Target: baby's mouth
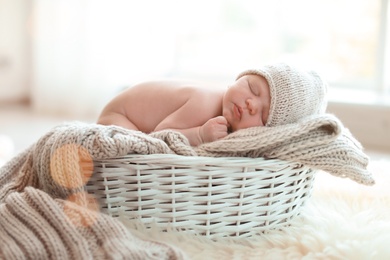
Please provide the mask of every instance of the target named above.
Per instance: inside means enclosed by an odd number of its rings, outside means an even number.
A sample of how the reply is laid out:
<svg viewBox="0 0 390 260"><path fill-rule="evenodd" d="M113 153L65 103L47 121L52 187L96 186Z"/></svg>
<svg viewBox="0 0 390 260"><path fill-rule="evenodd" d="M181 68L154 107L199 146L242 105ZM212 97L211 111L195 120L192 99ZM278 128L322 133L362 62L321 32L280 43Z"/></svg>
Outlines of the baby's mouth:
<svg viewBox="0 0 390 260"><path fill-rule="evenodd" d="M242 114L242 110L239 106L238 107L235 103L233 109L234 117L236 117L239 121L241 118Z"/></svg>

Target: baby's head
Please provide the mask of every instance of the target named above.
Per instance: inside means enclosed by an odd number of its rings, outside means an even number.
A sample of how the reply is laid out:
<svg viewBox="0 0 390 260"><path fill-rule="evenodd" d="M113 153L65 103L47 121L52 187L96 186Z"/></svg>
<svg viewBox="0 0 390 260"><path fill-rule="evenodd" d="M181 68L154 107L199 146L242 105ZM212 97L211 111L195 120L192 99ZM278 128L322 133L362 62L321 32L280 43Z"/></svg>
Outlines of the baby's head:
<svg viewBox="0 0 390 260"><path fill-rule="evenodd" d="M274 126L287 124L296 122L305 117L312 115L324 113L327 105L326 95L327 91L327 85L316 72L310 71L302 71L285 64L274 64L265 66L255 70L247 70L239 74L238 79L245 75L258 75L263 77L267 80L270 90L271 101L268 118L266 126Z"/></svg>

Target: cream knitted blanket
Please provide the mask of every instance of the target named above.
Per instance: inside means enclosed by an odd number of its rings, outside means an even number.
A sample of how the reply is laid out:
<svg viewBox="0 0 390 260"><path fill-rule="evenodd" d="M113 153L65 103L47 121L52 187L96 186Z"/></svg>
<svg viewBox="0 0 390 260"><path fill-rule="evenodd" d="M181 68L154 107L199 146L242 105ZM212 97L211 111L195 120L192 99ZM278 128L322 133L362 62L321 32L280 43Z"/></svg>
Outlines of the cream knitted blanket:
<svg viewBox="0 0 390 260"><path fill-rule="evenodd" d="M67 200L54 199L43 191L28 186L23 193L13 192L0 204L0 258L9 260L16 259L50 260L57 259L143 259L186 259L185 255L179 250L170 245L159 242L143 240L131 234L122 223L106 215L79 206Z"/></svg>
<svg viewBox="0 0 390 260"><path fill-rule="evenodd" d="M59 255L63 258L99 258L106 259L118 257L139 259L180 259L184 257L180 251L167 245L150 241L141 241L133 236L116 220L97 212L84 189L84 184L92 173L92 161L96 160L122 156L130 153L143 154L169 153L190 156L241 156L277 158L300 162L317 169L322 169L336 176L349 178L363 184L372 185L374 181L371 173L367 171L368 158L364 153L361 146L343 126L339 120L331 115L322 115L304 119L299 123L282 126L251 128L236 132L222 140L192 148L185 137L179 133L171 131L161 131L149 135L115 126L105 126L75 122L59 125L45 135L29 148L11 160L0 169L0 240L5 240L0 242L0 258L12 259L28 257L31 250L35 251L31 258L52 259Z"/></svg>
<svg viewBox="0 0 390 260"><path fill-rule="evenodd" d="M89 203L89 196L85 193L83 188L84 180L91 174L91 170L82 166L85 162L95 159L119 156L129 153L173 153L167 142L175 149L175 143L179 143L186 150L192 150L185 146L186 140L180 135L173 133L168 136L162 133L158 139L136 132L114 127L107 127L77 123L71 123L58 126L46 134L35 144L14 158L0 169L0 259L137 259L188 259L180 250L161 242L141 240L135 236L119 221L96 211L96 205Z"/></svg>
<svg viewBox="0 0 390 260"><path fill-rule="evenodd" d="M347 177L359 183L372 186L375 182L372 175L367 169L369 158L363 151L362 146L342 124L334 115L327 114L308 117L296 123L273 127L257 127L235 132L223 139L218 141L201 145L196 150L198 155L209 156L226 156L257 157L276 158L291 161L299 162L315 169L323 170L337 177Z"/></svg>

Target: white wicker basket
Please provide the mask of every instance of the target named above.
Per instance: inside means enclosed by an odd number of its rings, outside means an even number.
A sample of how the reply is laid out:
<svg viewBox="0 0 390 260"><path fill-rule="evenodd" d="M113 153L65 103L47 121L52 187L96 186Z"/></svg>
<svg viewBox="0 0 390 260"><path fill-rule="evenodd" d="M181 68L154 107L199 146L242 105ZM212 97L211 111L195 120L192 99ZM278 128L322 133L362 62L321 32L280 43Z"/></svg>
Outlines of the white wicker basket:
<svg viewBox="0 0 390 260"><path fill-rule="evenodd" d="M272 229L280 229L286 226L292 218L299 214L301 207L310 196L314 178L315 171L298 163L293 163L276 159L268 160L261 158L232 158L196 157L161 154L155 155L130 155L118 158L95 161L94 174L86 187L87 191L95 196L98 201L102 211L114 217L120 217L128 220L141 222L146 227L155 226L162 230L174 229L179 230L185 230L213 238L230 237L246 237L263 233Z"/></svg>

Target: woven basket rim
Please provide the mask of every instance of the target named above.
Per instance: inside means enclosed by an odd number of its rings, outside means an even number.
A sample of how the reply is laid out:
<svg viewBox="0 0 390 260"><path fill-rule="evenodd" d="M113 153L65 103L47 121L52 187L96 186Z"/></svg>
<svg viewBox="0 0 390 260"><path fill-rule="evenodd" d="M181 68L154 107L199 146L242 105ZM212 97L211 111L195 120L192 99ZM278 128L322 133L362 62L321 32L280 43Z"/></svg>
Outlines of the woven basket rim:
<svg viewBox="0 0 390 260"><path fill-rule="evenodd" d="M95 162L101 162L110 161L108 162L117 161L123 161L127 160L131 158L140 159L144 158L151 159L155 158L162 159L174 159L182 161L185 163L185 160L196 161L206 161L210 160L217 161L223 161L246 162L266 162L264 163L270 162L286 164L292 164L303 165L303 163L287 160L277 158L255 157L221 156L216 157L206 156L193 156L174 154L156 153L154 154L128 154L120 156L97 159L94 159Z"/></svg>

